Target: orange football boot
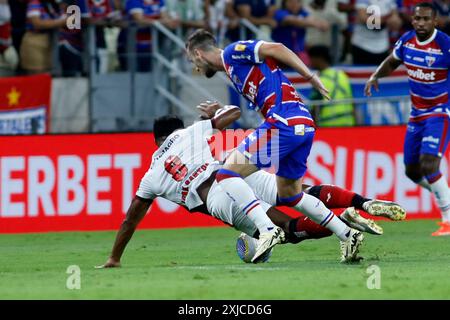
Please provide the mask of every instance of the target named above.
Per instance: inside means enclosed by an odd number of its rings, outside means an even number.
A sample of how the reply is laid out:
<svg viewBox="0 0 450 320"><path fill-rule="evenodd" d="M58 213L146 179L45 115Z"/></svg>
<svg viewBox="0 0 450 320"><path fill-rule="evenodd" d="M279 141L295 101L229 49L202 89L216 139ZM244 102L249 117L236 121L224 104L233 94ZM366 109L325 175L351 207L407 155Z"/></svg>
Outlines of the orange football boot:
<svg viewBox="0 0 450 320"><path fill-rule="evenodd" d="M440 226L440 228L436 231L431 234L433 236L450 236L450 223L448 222L438 222L438 223Z"/></svg>

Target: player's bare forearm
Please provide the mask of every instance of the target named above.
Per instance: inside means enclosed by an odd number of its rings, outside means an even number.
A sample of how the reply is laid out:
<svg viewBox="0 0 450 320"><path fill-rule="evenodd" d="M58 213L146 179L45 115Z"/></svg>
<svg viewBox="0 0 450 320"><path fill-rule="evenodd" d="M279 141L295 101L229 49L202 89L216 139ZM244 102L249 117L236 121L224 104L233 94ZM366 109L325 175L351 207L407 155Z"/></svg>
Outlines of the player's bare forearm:
<svg viewBox="0 0 450 320"><path fill-rule="evenodd" d="M218 102L211 102L207 101L207 102L202 103L197 107L200 113L202 119L211 119L213 128L220 130L224 129L240 118L241 114L239 107L232 105L227 105L222 107Z"/></svg>
<svg viewBox="0 0 450 320"><path fill-rule="evenodd" d="M373 74L372 77L379 79L380 78L385 77L391 74L401 63L400 61L394 58L392 54L391 54L383 61Z"/></svg>
<svg viewBox="0 0 450 320"><path fill-rule="evenodd" d="M126 246L132 237L136 229L136 228L147 212L150 205L152 201L144 201L136 197L132 202L125 218L117 234L110 257L112 260L119 262L122 256Z"/></svg>
<svg viewBox="0 0 450 320"><path fill-rule="evenodd" d="M281 43L266 42L261 45L259 52L259 56L262 61L267 57L271 57L285 65L297 71L299 74L308 79L312 76L312 72L309 69L294 52Z"/></svg>
<svg viewBox="0 0 450 320"><path fill-rule="evenodd" d="M390 75L401 63L402 62L394 58L393 54L390 54L380 65L372 75L366 83L364 90L365 95L370 97L372 94L372 88L373 86L377 92L379 90L378 83L378 79Z"/></svg>
<svg viewBox="0 0 450 320"><path fill-rule="evenodd" d="M226 128L234 122L240 118L241 114L239 107L231 105L228 105L218 111L215 116L211 119L213 128L220 130L222 130Z"/></svg>
<svg viewBox="0 0 450 320"><path fill-rule="evenodd" d="M266 57L270 57L287 66L292 68L309 81L314 88L318 90L318 91L325 99L330 100L329 93L328 89L324 86L320 79L313 73L308 68L295 53L281 43L264 42L260 47L258 52L260 60L264 60Z"/></svg>

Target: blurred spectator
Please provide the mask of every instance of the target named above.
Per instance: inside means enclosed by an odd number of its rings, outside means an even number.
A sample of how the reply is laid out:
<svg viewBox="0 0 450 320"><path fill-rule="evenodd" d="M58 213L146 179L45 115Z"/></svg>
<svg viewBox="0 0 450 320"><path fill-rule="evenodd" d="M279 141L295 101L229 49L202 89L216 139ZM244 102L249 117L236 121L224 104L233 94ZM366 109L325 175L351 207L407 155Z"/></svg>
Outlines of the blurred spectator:
<svg viewBox="0 0 450 320"><path fill-rule="evenodd" d="M11 26L10 22L11 18L11 14L9 6L6 0L0 0L0 65L6 67L11 70L13 70L17 67L18 59L16 51L12 45L11 32Z"/></svg>
<svg viewBox="0 0 450 320"><path fill-rule="evenodd" d="M356 0L337 0L337 5L338 11L347 15L347 28L343 32L343 36L344 38L342 54L339 60L341 62L347 62L347 56L351 55L352 47L351 43L351 39L353 34L356 17Z"/></svg>
<svg viewBox="0 0 450 320"><path fill-rule="evenodd" d="M84 0L63 0L61 7L62 12L67 12L67 7L71 5L77 5L80 9L82 20L82 29L70 29L65 26L60 30L59 39L59 57L61 65L63 77L75 77L83 75L83 59L84 43L85 43L82 30L87 23L86 17L88 14L87 8L84 3Z"/></svg>
<svg viewBox="0 0 450 320"><path fill-rule="evenodd" d="M172 19L167 13L164 0L126 0L125 10L128 20L133 22L139 27L136 33L136 42L137 64L136 69L140 72L151 71L151 54L152 40L151 27L155 21L158 21L168 28L173 30L180 26L180 22L179 19ZM119 36L118 49L120 65L123 70L127 70L128 66L126 54L127 50L127 35L130 29L122 29Z"/></svg>
<svg viewBox="0 0 450 320"><path fill-rule="evenodd" d="M224 47L225 43L224 42L227 30L231 30L236 29L239 25L239 17L233 8L233 0L206 0L207 12L206 20L207 20L208 27L215 36L219 45Z"/></svg>
<svg viewBox="0 0 450 320"><path fill-rule="evenodd" d="M308 50L311 61L311 67L319 71L319 76L321 80L330 93L331 101L353 99L350 81L344 71L335 69L331 67L331 58L327 46L313 46ZM325 127L336 126L351 126L355 125L355 115L353 103L348 103L330 104L326 104L312 107L315 118L319 126ZM314 89L309 99L314 100L324 100L323 96Z"/></svg>
<svg viewBox="0 0 450 320"><path fill-rule="evenodd" d="M11 14L11 25L12 31L11 29L12 42L15 49L18 54L20 51L20 46L23 37L26 31L27 11L27 0L8 0L10 8Z"/></svg>
<svg viewBox="0 0 450 320"><path fill-rule="evenodd" d="M257 26L266 25L272 27L276 27L276 22L273 18L274 13L277 8L275 4L275 0L234 0L234 5L239 16L243 18L247 19L253 24Z"/></svg>
<svg viewBox="0 0 450 320"><path fill-rule="evenodd" d="M310 28L306 34L306 43L308 47L316 45L322 45L327 46L330 50L334 47L339 47L342 42L340 36L347 26L347 21L345 15L337 11L337 7L336 0L312 0L309 6L306 7L306 11L309 12L309 17L313 20L319 20L326 21L331 24L331 27L325 31L315 28Z"/></svg>
<svg viewBox="0 0 450 320"><path fill-rule="evenodd" d="M52 70L53 47L51 36L51 31L56 31L66 25L66 17L62 15L59 5L56 0L29 0L27 8L27 30L22 40L20 51L20 58L21 68L28 73L37 73L48 72Z"/></svg>
<svg viewBox="0 0 450 320"><path fill-rule="evenodd" d="M277 10L274 17L278 24L278 26L272 31L272 37L274 41L283 43L287 47L295 53L307 64L309 64L308 56L305 50L305 40L306 28L310 27L325 31L329 30L329 23L324 20L316 18L311 18L306 10L303 9L302 4L302 0L283 0L281 9Z"/></svg>
<svg viewBox="0 0 450 320"><path fill-rule="evenodd" d="M386 58L389 53L390 43L388 29L399 29L401 22L397 12L397 6L394 0L357 0L356 4L357 12L357 21L355 25L352 40L352 48L353 64L358 65L378 65ZM378 12L367 12L368 6L376 6ZM371 16L369 20L369 15Z"/></svg>
<svg viewBox="0 0 450 320"><path fill-rule="evenodd" d="M245 38L249 38L270 39L270 29L277 27L277 22L273 18L274 14L277 9L277 7L274 0L234 0L234 7L238 15L242 18L246 19L254 25L259 27L259 34L255 35L252 35L246 31Z"/></svg>
<svg viewBox="0 0 450 320"><path fill-rule="evenodd" d="M438 16L438 28L440 29L449 35L450 35L450 0L435 0L434 3Z"/></svg>
<svg viewBox="0 0 450 320"><path fill-rule="evenodd" d="M122 22L122 18L120 10L121 8L121 2L117 0L82 0L80 4L86 8L81 10L85 12L84 18L85 17L89 24L95 26L96 50L96 55L98 68L98 72L102 74L108 72L109 63L109 59L105 36L105 28L110 27L121 26Z"/></svg>
<svg viewBox="0 0 450 320"><path fill-rule="evenodd" d="M205 10L206 10L205 4L203 0L166 0L166 6L168 14L171 18L179 19L180 21L183 33L182 37L184 38L192 29L205 28L207 27Z"/></svg>

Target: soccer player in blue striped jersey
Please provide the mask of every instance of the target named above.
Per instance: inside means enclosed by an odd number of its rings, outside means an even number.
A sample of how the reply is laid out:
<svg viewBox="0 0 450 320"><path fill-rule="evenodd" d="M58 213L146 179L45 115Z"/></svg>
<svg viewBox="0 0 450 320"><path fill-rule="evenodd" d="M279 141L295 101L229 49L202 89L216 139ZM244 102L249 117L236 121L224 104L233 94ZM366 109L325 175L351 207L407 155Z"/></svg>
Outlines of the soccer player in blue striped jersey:
<svg viewBox="0 0 450 320"><path fill-rule="evenodd" d="M431 3L420 3L415 6L412 23L414 30L407 32L397 41L394 51L383 62L372 75L366 84L365 94L370 97L372 85L378 91L378 79L387 76L403 62L408 71L412 108L404 144L404 160L407 176L414 182L431 191L434 195L442 214L442 220L440 229L433 233L434 236L450 235L450 192L446 178L440 171L440 161L447 147L449 139L449 111L450 107L448 91L450 87L449 69L450 65L450 37L444 33L436 29L436 11Z"/></svg>

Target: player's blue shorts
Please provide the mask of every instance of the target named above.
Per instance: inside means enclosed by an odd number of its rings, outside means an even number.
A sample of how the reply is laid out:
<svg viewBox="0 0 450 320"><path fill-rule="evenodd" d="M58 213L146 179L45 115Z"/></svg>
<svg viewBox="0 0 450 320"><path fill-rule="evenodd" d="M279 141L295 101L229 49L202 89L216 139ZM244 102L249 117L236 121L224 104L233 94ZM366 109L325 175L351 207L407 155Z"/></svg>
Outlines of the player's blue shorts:
<svg viewBox="0 0 450 320"><path fill-rule="evenodd" d="M245 156L260 169L274 167L276 175L284 178L296 180L304 176L307 168L307 159L310 153L315 133L315 128L303 124L291 126L286 125L280 122L270 123L266 121L251 134L246 137L237 148Z"/></svg>
<svg viewBox="0 0 450 320"><path fill-rule="evenodd" d="M449 123L450 121L448 116L436 116L417 122L409 121L407 128L404 145L404 164L415 164L419 163L420 154L428 154L440 157L444 154L448 144L450 136L449 135Z"/></svg>

